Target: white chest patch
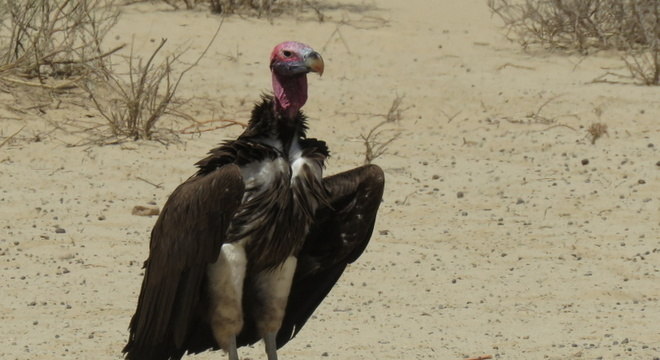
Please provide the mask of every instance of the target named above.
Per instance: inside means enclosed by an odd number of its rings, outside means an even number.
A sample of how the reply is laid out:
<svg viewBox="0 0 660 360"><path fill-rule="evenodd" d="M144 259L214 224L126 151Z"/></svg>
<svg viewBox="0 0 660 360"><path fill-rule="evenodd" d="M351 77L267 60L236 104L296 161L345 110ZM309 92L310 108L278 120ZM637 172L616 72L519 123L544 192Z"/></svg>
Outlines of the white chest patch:
<svg viewBox="0 0 660 360"><path fill-rule="evenodd" d="M289 160L291 164L291 178L292 180L301 174L302 169L306 166L311 170L315 177L320 181L322 177L322 170L320 166L316 162L302 156L302 150L298 142L294 142L291 146L289 153Z"/></svg>
<svg viewBox="0 0 660 360"><path fill-rule="evenodd" d="M322 171L320 167L315 161L310 161L309 159L301 157L292 162L291 167L291 172L292 180L297 177L300 176L302 169L306 167L311 170L315 177L320 180L322 176Z"/></svg>
<svg viewBox="0 0 660 360"><path fill-rule="evenodd" d="M296 177L300 176L304 168L309 169L318 180L322 180L322 169L319 163L302 156L302 150L298 142L293 142L289 150L289 155L288 159L280 157L272 160L264 160L259 162L247 164L241 167L241 172L246 188L254 190L259 189L264 189L279 179L285 178L290 178L292 183ZM277 140L265 139L260 141L281 151L281 143Z"/></svg>
<svg viewBox="0 0 660 360"><path fill-rule="evenodd" d="M259 162L247 164L241 167L241 174L247 189L250 189L266 187L271 184L283 175L287 175L290 171L289 165L285 159L281 158L277 158L273 160L266 160Z"/></svg>

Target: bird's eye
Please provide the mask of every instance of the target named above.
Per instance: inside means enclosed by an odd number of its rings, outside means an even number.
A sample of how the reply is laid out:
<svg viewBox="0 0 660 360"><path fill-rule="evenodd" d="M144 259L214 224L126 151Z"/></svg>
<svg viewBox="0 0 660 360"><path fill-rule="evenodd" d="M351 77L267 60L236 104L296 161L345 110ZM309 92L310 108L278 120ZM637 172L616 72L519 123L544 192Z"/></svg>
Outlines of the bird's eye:
<svg viewBox="0 0 660 360"><path fill-rule="evenodd" d="M292 52L290 51L285 50L282 54L285 56L283 57L287 57L287 58L292 56Z"/></svg>

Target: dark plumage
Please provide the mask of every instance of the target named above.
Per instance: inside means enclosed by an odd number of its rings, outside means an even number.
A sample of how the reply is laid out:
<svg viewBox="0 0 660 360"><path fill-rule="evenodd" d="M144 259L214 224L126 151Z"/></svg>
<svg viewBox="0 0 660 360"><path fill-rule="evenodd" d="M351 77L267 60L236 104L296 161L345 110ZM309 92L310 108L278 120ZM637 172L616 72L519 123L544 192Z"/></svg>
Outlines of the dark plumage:
<svg viewBox="0 0 660 360"><path fill-rule="evenodd" d="M366 247L372 232L383 191L384 178L381 169L374 164L322 179L321 173L329 153L325 142L306 137L306 118L298 109L304 104L298 93L288 92L286 83L280 91L288 94L288 98L266 96L255 106L248 126L241 136L210 151L209 155L197 163L198 171L171 194L152 231L149 256L145 263L145 273L136 311L131 321L129 341L123 350L127 359L179 359L187 352L192 353L221 348L228 351L231 360L238 360L235 348L264 339L269 360L277 359L275 349L284 345L296 335L339 278L348 264L356 260ZM299 84L306 72L300 73L295 62L277 66L276 46L271 64L275 82L276 69L285 68L284 75L294 77L293 83ZM320 59L318 54L307 56L311 50L298 43L283 43L280 51L300 50L303 64ZM322 69L322 64L313 63L308 69Z"/></svg>

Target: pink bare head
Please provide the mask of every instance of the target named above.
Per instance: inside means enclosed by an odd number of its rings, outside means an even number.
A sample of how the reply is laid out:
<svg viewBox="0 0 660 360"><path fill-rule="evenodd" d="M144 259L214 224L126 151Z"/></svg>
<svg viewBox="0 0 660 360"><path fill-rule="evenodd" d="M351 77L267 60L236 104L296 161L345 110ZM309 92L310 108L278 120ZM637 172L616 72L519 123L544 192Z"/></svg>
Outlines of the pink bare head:
<svg viewBox="0 0 660 360"><path fill-rule="evenodd" d="M273 89L276 100L276 110L280 112L288 118L293 118L305 103L307 99L307 83L306 74L312 72L323 73L324 65L321 55L307 45L298 42L288 41L279 44L273 49L270 59L270 66L272 74Z"/></svg>

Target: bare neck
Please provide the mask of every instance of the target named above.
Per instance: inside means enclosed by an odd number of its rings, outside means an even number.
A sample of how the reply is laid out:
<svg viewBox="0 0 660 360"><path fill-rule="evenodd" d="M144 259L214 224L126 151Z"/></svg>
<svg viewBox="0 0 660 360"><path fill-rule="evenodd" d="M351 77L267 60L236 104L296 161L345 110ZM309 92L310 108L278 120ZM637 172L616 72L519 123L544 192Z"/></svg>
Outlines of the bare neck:
<svg viewBox="0 0 660 360"><path fill-rule="evenodd" d="M305 74L303 74L291 77L287 76L281 76L273 73L272 76L273 89L276 101L275 102L276 111L283 115L286 118L290 120L294 119L299 111L305 103L307 99L307 79Z"/></svg>

